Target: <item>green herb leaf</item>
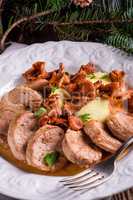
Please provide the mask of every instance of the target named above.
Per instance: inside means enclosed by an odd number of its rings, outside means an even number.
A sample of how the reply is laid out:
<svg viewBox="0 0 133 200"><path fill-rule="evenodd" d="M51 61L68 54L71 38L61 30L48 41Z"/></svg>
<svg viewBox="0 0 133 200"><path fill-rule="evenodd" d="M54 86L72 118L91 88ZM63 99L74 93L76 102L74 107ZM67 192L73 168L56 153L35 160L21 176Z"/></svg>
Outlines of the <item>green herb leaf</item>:
<svg viewBox="0 0 133 200"><path fill-rule="evenodd" d="M109 75L107 74L105 74L99 78L102 80L108 80L109 79Z"/></svg>
<svg viewBox="0 0 133 200"><path fill-rule="evenodd" d="M88 74L87 77L87 78L91 79L95 79L96 77L96 76L93 72L92 74Z"/></svg>
<svg viewBox="0 0 133 200"><path fill-rule="evenodd" d="M55 164L59 157L59 152L54 152L46 154L43 160L44 162L45 163L49 166L53 166Z"/></svg>
<svg viewBox="0 0 133 200"><path fill-rule="evenodd" d="M59 89L57 86L52 86L51 91L51 93L55 93L56 90Z"/></svg>
<svg viewBox="0 0 133 200"><path fill-rule="evenodd" d="M79 116L82 121L85 122L89 120L90 118L91 120L90 114L87 113Z"/></svg>
<svg viewBox="0 0 133 200"><path fill-rule="evenodd" d="M39 110L34 113L34 116L39 118L40 117L45 113L47 112L46 108L42 107L40 107Z"/></svg>

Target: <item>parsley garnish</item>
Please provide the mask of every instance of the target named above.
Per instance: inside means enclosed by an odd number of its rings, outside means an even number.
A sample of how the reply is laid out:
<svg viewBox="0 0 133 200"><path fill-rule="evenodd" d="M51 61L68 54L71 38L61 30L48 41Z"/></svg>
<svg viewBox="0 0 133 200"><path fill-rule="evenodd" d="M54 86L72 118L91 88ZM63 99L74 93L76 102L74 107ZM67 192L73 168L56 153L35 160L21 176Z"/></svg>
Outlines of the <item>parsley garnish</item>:
<svg viewBox="0 0 133 200"><path fill-rule="evenodd" d="M109 79L109 75L108 74L105 74L99 78L103 80L108 80Z"/></svg>
<svg viewBox="0 0 133 200"><path fill-rule="evenodd" d="M34 114L34 116L38 118L42 116L43 114L47 112L46 108L42 107L40 107L39 110L37 110Z"/></svg>
<svg viewBox="0 0 133 200"><path fill-rule="evenodd" d="M55 93L56 90L59 89L57 86L52 86L51 89L51 93Z"/></svg>
<svg viewBox="0 0 133 200"><path fill-rule="evenodd" d="M91 120L90 114L87 113L79 116L82 121L85 122L89 120L90 118Z"/></svg>
<svg viewBox="0 0 133 200"><path fill-rule="evenodd" d="M59 152L52 152L47 154L46 154L43 160L44 162L45 163L49 166L51 167L52 166L55 164L59 157Z"/></svg>
<svg viewBox="0 0 133 200"><path fill-rule="evenodd" d="M96 77L96 76L93 72L92 74L88 74L87 77L87 78L91 79L95 79Z"/></svg>

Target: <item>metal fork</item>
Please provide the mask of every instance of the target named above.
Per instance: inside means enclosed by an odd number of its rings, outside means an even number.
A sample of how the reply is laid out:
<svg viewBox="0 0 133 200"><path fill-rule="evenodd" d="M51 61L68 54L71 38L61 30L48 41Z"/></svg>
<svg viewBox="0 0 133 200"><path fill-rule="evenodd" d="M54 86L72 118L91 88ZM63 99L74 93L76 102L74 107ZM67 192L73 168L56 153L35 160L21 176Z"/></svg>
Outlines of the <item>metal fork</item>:
<svg viewBox="0 0 133 200"><path fill-rule="evenodd" d="M95 167L85 170L77 175L71 176L60 181L63 185L76 191L87 190L91 189L103 183L104 183L111 178L115 171L116 170L118 161L124 157L129 151L133 149L133 137L130 137L115 154L110 158L109 159L98 164Z"/></svg>

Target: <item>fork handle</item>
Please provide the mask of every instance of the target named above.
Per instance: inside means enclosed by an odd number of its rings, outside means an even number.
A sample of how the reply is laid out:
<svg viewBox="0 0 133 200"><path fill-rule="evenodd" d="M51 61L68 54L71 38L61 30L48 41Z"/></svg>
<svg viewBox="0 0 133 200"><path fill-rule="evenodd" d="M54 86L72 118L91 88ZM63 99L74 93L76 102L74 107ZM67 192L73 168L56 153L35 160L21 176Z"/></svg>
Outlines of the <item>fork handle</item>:
<svg viewBox="0 0 133 200"><path fill-rule="evenodd" d="M133 149L133 136L129 138L120 148L116 153L115 155L116 159L116 160L123 159L121 158L126 157L124 156L128 154L126 153L130 153L128 152Z"/></svg>

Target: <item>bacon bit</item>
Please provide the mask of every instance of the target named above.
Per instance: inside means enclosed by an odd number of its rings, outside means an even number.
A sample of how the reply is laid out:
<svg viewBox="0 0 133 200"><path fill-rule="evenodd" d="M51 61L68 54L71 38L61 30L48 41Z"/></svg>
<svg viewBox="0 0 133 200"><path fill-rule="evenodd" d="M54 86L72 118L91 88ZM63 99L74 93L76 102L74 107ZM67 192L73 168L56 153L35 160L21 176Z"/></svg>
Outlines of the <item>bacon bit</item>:
<svg viewBox="0 0 133 200"><path fill-rule="evenodd" d="M39 125L40 127L45 125L48 124L49 118L47 115L43 115L39 120Z"/></svg>
<svg viewBox="0 0 133 200"><path fill-rule="evenodd" d="M71 83L64 88L70 93L75 92L73 91L77 90L77 84L75 83Z"/></svg>
<svg viewBox="0 0 133 200"><path fill-rule="evenodd" d="M94 99L96 96L96 90L94 84L85 78L86 76L85 74L81 73L82 74L78 74L77 77L73 77L73 79L72 79L75 85L76 90L74 92L73 90L72 97L72 102L75 103L76 103L81 106L82 105L83 105L88 101Z"/></svg>
<svg viewBox="0 0 133 200"><path fill-rule="evenodd" d="M71 102L66 102L64 105L64 110L63 110L65 115L66 113L68 116L73 114L81 108L76 104L70 103Z"/></svg>
<svg viewBox="0 0 133 200"><path fill-rule="evenodd" d="M50 117L45 115L41 117L39 121L39 126L43 126L47 124L54 124L67 126L67 120L62 118L52 117Z"/></svg>
<svg viewBox="0 0 133 200"><path fill-rule="evenodd" d="M79 90L82 96L86 96L91 98L95 98L96 94L94 84L91 82L87 80L82 80L82 82L80 84L80 89Z"/></svg>
<svg viewBox="0 0 133 200"><path fill-rule="evenodd" d="M109 98L110 102L110 103L111 112L114 112L116 110L123 109L124 108L125 110L125 102L120 99L117 98L112 96L112 97Z"/></svg>
<svg viewBox="0 0 133 200"><path fill-rule="evenodd" d="M44 108L45 106L47 110L51 112L48 113L49 116L56 116L56 117L62 114L62 109L60 103L60 96L57 94L52 94L54 95L50 95L47 99L45 99L43 104L44 106Z"/></svg>
<svg viewBox="0 0 133 200"><path fill-rule="evenodd" d="M50 123L64 124L68 123L67 122L67 120L62 118L52 117L50 119Z"/></svg>
<svg viewBox="0 0 133 200"><path fill-rule="evenodd" d="M70 83L70 78L69 74L66 74L64 70L64 66L61 62L59 69L60 70L55 70L55 71L51 73L51 77L49 81L50 85L54 86L65 87L63 86Z"/></svg>
<svg viewBox="0 0 133 200"><path fill-rule="evenodd" d="M79 71L80 72L86 72L84 73L88 74L96 72L96 68L94 64L89 63L85 65L82 65Z"/></svg>
<svg viewBox="0 0 133 200"><path fill-rule="evenodd" d="M71 79L71 80L74 85L71 85L74 86L74 89L72 87L72 92L74 91L74 93L76 89L80 95L89 97L94 98L95 98L95 87L93 83L86 79L86 73L83 71L78 72L75 76L74 75ZM68 86L68 88L71 87L71 86Z"/></svg>
<svg viewBox="0 0 133 200"><path fill-rule="evenodd" d="M133 95L131 91L130 90L126 91L125 91L117 90L119 91L115 91L112 96L117 99L121 99L123 101L127 100L131 98L131 95Z"/></svg>
<svg viewBox="0 0 133 200"><path fill-rule="evenodd" d="M44 105L45 107L49 107L50 106L54 104L52 103L55 103L58 99L59 98L58 94L53 94L51 95L47 98L44 100Z"/></svg>
<svg viewBox="0 0 133 200"><path fill-rule="evenodd" d="M52 117L55 116L53 117L57 117L61 115L62 115L62 110L59 106L55 106L55 107L51 109L51 110L48 114L48 116Z"/></svg>
<svg viewBox="0 0 133 200"><path fill-rule="evenodd" d="M79 109L83 106L90 101L94 99L93 97L89 97L81 95L78 91L77 95L75 92L72 96L72 100L70 101L74 104L76 104L76 105Z"/></svg>
<svg viewBox="0 0 133 200"><path fill-rule="evenodd" d="M133 107L132 107L133 105L129 103L131 99L132 94L133 96L133 92L132 90L122 91L118 89L118 90L114 92L110 98L110 100L112 107L124 108L125 109L126 107L126 111L128 107L129 111L130 113L132 109L133 112Z"/></svg>
<svg viewBox="0 0 133 200"><path fill-rule="evenodd" d="M45 67L45 63L43 62L39 62L41 61L34 63L31 68L24 73L23 72L23 76L26 80L26 81L30 82L28 81L33 81L39 79L43 79L48 77L48 73L46 71L44 67Z"/></svg>
<svg viewBox="0 0 133 200"><path fill-rule="evenodd" d="M83 124L82 120L75 116L69 116L68 121L69 125L71 129L77 131L83 128Z"/></svg>
<svg viewBox="0 0 133 200"><path fill-rule="evenodd" d="M63 74L63 75L59 82L58 86L60 87L64 87L64 85L66 85L70 83L70 79L69 75L65 74Z"/></svg>
<svg viewBox="0 0 133 200"><path fill-rule="evenodd" d="M102 81L99 80L95 82L94 85L94 86L96 90L100 88L102 84Z"/></svg>
<svg viewBox="0 0 133 200"><path fill-rule="evenodd" d="M51 85L56 85L57 83L57 73L55 71L52 73L51 80L50 78L49 82Z"/></svg>
<svg viewBox="0 0 133 200"><path fill-rule="evenodd" d="M71 81L74 82L78 83L86 78L86 74L94 73L96 70L95 66L92 64L89 63L85 65L82 65L79 71L73 76L72 75Z"/></svg>
<svg viewBox="0 0 133 200"><path fill-rule="evenodd" d="M119 82L112 82L114 83L110 83L106 85L101 85L100 89L99 87L99 92L101 96L107 95L108 96L114 95L113 94L114 92L120 88L120 86Z"/></svg>
<svg viewBox="0 0 133 200"><path fill-rule="evenodd" d="M111 81L115 82L119 82L123 81L124 75L125 77L125 72L124 71L114 70L109 74Z"/></svg>
<svg viewBox="0 0 133 200"><path fill-rule="evenodd" d="M76 75L72 76L71 81L73 83L79 83L85 79L86 78L86 74L83 72L78 72Z"/></svg>

